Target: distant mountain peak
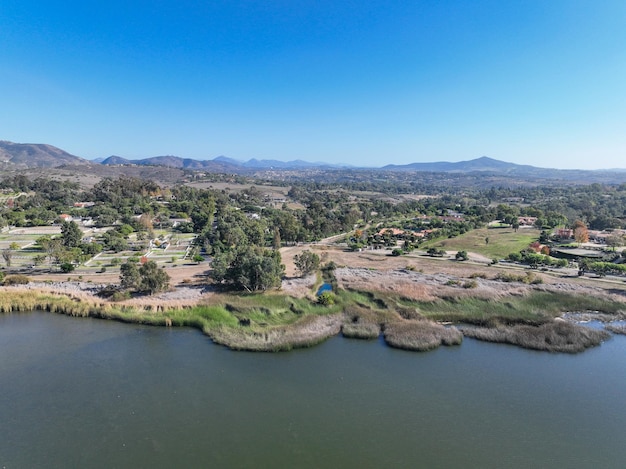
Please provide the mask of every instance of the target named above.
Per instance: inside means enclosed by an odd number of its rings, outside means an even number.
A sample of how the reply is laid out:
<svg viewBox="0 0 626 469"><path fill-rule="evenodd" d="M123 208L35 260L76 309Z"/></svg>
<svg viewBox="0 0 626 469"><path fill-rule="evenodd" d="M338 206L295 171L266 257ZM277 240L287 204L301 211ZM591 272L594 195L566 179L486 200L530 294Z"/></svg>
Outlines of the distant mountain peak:
<svg viewBox="0 0 626 469"><path fill-rule="evenodd" d="M66 165L88 165L92 163L87 160L79 157L51 145L47 144L16 143L4 140L0 141L0 161L7 163L19 169L55 167Z"/></svg>

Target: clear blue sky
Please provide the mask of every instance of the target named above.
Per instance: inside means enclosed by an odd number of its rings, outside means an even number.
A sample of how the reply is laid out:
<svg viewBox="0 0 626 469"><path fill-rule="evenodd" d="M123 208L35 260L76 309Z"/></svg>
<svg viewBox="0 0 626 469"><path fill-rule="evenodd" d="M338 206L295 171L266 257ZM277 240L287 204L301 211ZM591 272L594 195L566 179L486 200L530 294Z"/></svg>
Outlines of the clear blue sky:
<svg viewBox="0 0 626 469"><path fill-rule="evenodd" d="M425 161L460 161L485 156L517 163L560 168L599 168L626 167L626 2L597 0L459 1L431 0L382 1L300 0L92 1L6 0L0 1L0 139L23 143L49 143L88 159L114 155L135 158L169 154L201 159L223 155L242 160L252 158L336 162L374 166Z"/></svg>

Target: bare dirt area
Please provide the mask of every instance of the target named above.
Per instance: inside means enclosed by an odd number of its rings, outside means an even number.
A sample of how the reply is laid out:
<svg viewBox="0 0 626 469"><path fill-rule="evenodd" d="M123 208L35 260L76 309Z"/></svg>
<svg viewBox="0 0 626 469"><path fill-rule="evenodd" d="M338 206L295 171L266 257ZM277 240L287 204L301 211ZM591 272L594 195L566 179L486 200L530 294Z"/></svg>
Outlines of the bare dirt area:
<svg viewBox="0 0 626 469"><path fill-rule="evenodd" d="M433 258L420 253L413 253L403 256L392 256L388 250L370 250L359 252L350 252L339 246L312 244L282 248L281 253L287 276L292 277L297 276L297 271L293 263L294 256L307 249L318 254L323 264L332 261L338 266L335 274L341 288L384 291L417 300L429 300L446 295L496 298L513 294L521 294L532 289L536 290L557 291L608 297L621 301L626 301L626 283L619 279L578 277L572 270L537 271L509 264L489 265L491 260L470 253L470 260L463 262L455 260L452 254L446 258ZM504 282L493 279L500 273L512 273L516 275L523 275L530 273L542 281L539 285L528 285L518 282ZM469 281L474 281L476 285L469 288ZM308 285L314 284L312 279Z"/></svg>

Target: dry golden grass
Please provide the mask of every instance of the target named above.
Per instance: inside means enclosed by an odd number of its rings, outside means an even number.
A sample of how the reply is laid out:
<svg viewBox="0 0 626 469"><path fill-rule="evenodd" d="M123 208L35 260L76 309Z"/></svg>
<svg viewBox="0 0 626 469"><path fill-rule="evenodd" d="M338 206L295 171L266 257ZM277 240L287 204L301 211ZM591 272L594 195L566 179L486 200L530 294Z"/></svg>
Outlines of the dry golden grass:
<svg viewBox="0 0 626 469"><path fill-rule="evenodd" d="M204 331L214 342L224 345L233 350L262 351L268 352L285 351L293 349L313 346L339 333L341 328L342 316L341 314L322 316L306 316L297 322L288 326L276 327L262 331L248 330L244 328L233 329L221 327Z"/></svg>
<svg viewBox="0 0 626 469"><path fill-rule="evenodd" d="M465 336L491 342L512 344L530 349L554 352L576 353L581 352L588 348L600 345L602 341L609 338L610 334L603 330L598 330L574 324L561 320L554 320L538 326L526 325L502 326L494 328L465 327L461 329Z"/></svg>
<svg viewBox="0 0 626 469"><path fill-rule="evenodd" d="M390 323L385 326L384 333L385 341L392 347L415 351L428 351L437 348L441 345L460 345L462 341L463 335L457 328L452 326L448 327L426 320L420 320L416 321L399 321Z"/></svg>

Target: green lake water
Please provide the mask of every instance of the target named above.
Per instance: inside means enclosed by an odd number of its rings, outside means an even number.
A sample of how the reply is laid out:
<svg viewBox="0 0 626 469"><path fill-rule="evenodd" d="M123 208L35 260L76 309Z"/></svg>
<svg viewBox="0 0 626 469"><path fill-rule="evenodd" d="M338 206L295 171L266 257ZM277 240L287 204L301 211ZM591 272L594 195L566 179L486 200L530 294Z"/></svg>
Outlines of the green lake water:
<svg viewBox="0 0 626 469"><path fill-rule="evenodd" d="M232 352L214 344L197 330L156 328L41 313L0 315L0 468L100 467L105 468L237 467L248 468L416 468L621 468L626 466L626 337L614 337L599 347L578 355L550 354L466 339L461 346L422 353L393 350L380 341L364 342L336 337L314 348L278 354Z"/></svg>

